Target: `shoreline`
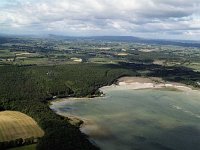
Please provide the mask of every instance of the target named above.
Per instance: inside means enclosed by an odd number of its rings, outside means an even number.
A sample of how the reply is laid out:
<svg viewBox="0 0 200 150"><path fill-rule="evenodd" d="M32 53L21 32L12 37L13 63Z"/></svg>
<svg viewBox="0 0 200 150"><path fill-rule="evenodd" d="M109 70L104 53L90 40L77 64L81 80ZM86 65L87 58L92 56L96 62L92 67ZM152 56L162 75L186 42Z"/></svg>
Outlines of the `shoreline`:
<svg viewBox="0 0 200 150"><path fill-rule="evenodd" d="M174 91L184 91L182 92L191 91L199 91L199 90L194 88L194 87L183 84L182 83L165 81L161 78L155 77L122 77L116 80L115 84L113 84L109 86L105 86L100 88L99 90L105 94L107 92L105 91L114 90L137 90L150 89L154 89L159 90L164 89Z"/></svg>
<svg viewBox="0 0 200 150"><path fill-rule="evenodd" d="M64 101L69 100L68 102L70 102L70 100L84 100L86 99L91 100L99 98L105 97L107 90L129 90L135 90L154 89L158 89L156 90L165 89L167 90L174 89L174 91L200 91L200 89L196 88L192 86L177 82L164 81L162 78L158 77L143 77L127 76L123 76L125 77L120 77L114 81L111 85L103 86L98 89L101 93L100 95L94 95L91 97L86 96L84 97L74 97L56 98L49 101L49 102L51 106L53 102L60 102Z"/></svg>
<svg viewBox="0 0 200 150"><path fill-rule="evenodd" d="M91 121L86 118L83 118L79 116L73 115L67 112L65 116L60 113L57 111L52 107L51 106L55 105L56 103L63 102L70 104L74 103L79 102L82 100L91 100L105 97L107 92L115 90L140 90L151 89L160 90L165 89L163 90L178 91L182 92L195 91L200 91L194 88L195 87L188 86L184 84L176 82L171 82L165 81L161 78L155 77L128 77L124 76L126 77L121 77L114 81L112 85L106 86L99 88L99 91L103 93L99 96L93 97L83 97L79 98L75 97L72 97L57 99L50 101L50 108L56 113L59 115L66 117L71 124L76 126L79 127L81 132L85 129L82 128L88 124L86 123ZM85 134L87 133L82 132Z"/></svg>

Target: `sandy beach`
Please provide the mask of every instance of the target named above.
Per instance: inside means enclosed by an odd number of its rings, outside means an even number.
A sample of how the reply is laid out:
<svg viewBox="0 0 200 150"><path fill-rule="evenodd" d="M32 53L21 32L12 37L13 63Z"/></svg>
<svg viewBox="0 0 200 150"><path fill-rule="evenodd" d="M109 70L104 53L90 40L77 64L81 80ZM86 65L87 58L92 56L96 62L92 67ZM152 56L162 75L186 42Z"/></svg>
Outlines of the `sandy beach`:
<svg viewBox="0 0 200 150"><path fill-rule="evenodd" d="M161 79L162 78L154 77L145 78L143 77L121 77L123 78L119 78L116 83L110 86L106 86L99 89L104 92L108 90L124 90L131 89L135 90L142 89L164 89L164 88L172 90L186 91L190 91L193 90L192 87L190 87L186 85L180 83L172 82L167 82Z"/></svg>

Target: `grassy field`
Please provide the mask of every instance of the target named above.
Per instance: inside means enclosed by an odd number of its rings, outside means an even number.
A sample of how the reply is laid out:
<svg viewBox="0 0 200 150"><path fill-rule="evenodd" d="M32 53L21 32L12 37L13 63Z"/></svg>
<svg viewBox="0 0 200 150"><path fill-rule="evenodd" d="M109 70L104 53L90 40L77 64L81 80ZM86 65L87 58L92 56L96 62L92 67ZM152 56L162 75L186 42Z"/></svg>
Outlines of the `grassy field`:
<svg viewBox="0 0 200 150"><path fill-rule="evenodd" d="M95 57L97 58L90 58L88 61L92 63L96 63L105 64L113 64L117 62L109 58L101 58Z"/></svg>
<svg viewBox="0 0 200 150"><path fill-rule="evenodd" d="M28 145L14 148L8 149L9 150L36 150L36 144L31 144L33 145Z"/></svg>
<svg viewBox="0 0 200 150"><path fill-rule="evenodd" d="M0 142L9 141L14 140L20 138L24 139L32 137L42 137L44 134L43 130L42 130L32 118L20 112L14 111L3 111L1 112L0 113Z"/></svg>
<svg viewBox="0 0 200 150"><path fill-rule="evenodd" d="M184 64L184 66L192 69L196 71L200 72L200 63L196 62L197 63Z"/></svg>

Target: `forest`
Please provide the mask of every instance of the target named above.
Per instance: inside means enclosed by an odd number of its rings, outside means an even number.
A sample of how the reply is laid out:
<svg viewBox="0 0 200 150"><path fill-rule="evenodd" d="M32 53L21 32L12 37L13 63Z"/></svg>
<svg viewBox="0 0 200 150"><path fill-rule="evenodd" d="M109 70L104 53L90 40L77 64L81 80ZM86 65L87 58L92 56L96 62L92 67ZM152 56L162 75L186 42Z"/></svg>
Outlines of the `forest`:
<svg viewBox="0 0 200 150"><path fill-rule="evenodd" d="M0 69L0 110L13 110L22 112L30 116L37 121L40 126L45 132L45 136L40 139L36 149L60 149L58 150L67 149L75 149L79 150L81 149L85 150L90 149L99 149L91 144L87 138L87 136L83 134L79 131L79 128L72 125L68 122L68 119L57 115L49 108L48 104L48 100L50 100L55 96L60 97L75 96L79 97L86 96L91 96L98 93L96 92L98 88L104 85L110 84L117 78L124 75L133 75L134 73L124 69L113 68L106 66L85 64L81 65L75 65L53 66L7 66L1 66ZM1 144L1 149L5 149L13 146L13 142L9 143Z"/></svg>

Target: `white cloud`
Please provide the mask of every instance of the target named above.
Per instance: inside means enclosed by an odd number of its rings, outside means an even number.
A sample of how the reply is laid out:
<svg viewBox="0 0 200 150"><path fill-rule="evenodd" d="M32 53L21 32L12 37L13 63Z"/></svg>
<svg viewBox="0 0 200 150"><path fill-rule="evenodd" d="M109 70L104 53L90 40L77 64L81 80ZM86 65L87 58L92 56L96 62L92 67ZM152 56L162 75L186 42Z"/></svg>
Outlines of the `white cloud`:
<svg viewBox="0 0 200 150"><path fill-rule="evenodd" d="M19 33L41 33L45 34L50 33L60 33L68 35L114 35L118 34L123 35L136 35L150 37L157 34L163 35L167 38L174 36L177 32L177 36L184 37L190 34L190 37L195 39L197 34L200 30L200 1L198 0L145 0L74 0L76 1L68 0L1 0L0 5L0 31Z"/></svg>

